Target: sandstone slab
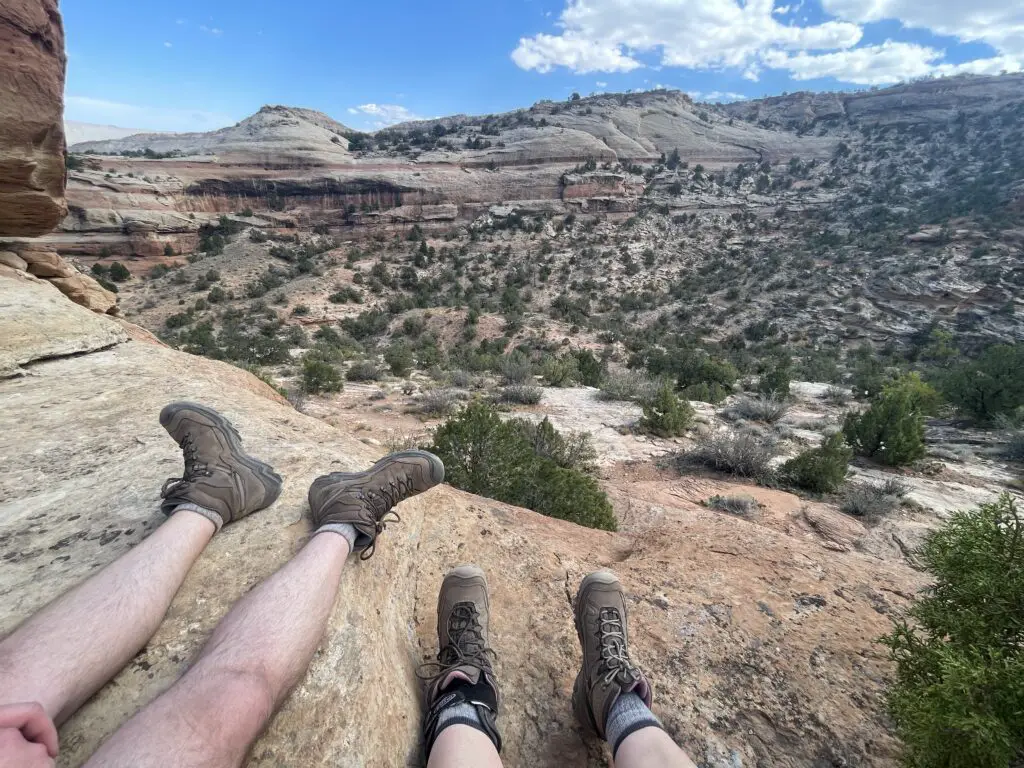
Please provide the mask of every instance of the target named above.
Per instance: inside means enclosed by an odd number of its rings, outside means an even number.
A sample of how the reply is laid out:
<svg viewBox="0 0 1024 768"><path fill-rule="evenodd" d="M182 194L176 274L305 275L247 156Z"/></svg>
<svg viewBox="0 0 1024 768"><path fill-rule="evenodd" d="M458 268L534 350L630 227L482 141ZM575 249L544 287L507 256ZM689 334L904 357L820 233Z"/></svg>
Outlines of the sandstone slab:
<svg viewBox="0 0 1024 768"><path fill-rule="evenodd" d="M608 766L605 749L585 741L573 720L569 698L579 654L569 601L582 575L595 568L613 567L628 587L635 655L654 680L657 711L672 734L705 766L764 765L809 768L825 765L896 766L896 745L883 712L882 685L892 670L873 639L886 630L921 578L905 567L852 552L832 551L804 533L794 536L685 503L665 507L649 526L628 535L588 530L443 487L402 506L403 524L390 527L373 560L348 566L328 632L308 673L251 755L250 766L395 766L419 764L420 689L415 668L435 653L433 605L444 572L460 562L477 562L488 571L492 589L493 636L506 703L502 718L506 766ZM33 365L32 376L0 381L0 452L6 470L0 478L0 633L120 554L160 523L159 488L164 479L180 472L180 452L156 421L161 405L176 399L198 400L223 410L239 428L249 450L273 463L286 480L279 503L220 533L192 571L155 637L127 668L62 729L62 766L79 766L96 745L180 674L233 602L285 561L307 537L305 495L310 481L325 471L361 469L380 455L341 424L340 430L292 410L261 382L240 369L140 341ZM74 324L116 325L69 303L49 286L35 286L23 311L36 312L46 294L57 298Z"/></svg>
<svg viewBox="0 0 1024 768"><path fill-rule="evenodd" d="M0 377L12 376L22 372L19 367L38 360L102 349L126 340L127 336L119 325L69 301L56 288L42 281L18 273L6 274L0 275Z"/></svg>

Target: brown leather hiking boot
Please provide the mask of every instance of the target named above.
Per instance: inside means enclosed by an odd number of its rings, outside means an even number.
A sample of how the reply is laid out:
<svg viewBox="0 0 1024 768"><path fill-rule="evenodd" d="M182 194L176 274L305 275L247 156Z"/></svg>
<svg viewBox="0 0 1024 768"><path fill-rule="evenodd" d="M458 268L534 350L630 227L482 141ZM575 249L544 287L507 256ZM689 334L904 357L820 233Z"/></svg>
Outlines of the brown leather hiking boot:
<svg viewBox="0 0 1024 768"><path fill-rule="evenodd" d="M361 553L361 559L367 559L373 554L377 537L386 527L385 517L390 513L395 523L401 520L392 508L402 501L440 484L444 478L444 466L439 458L425 451L411 450L392 454L379 461L367 471L359 473L334 473L319 477L311 485L308 496L313 521L316 528L329 524L351 524L358 531L353 550Z"/></svg>
<svg viewBox="0 0 1024 768"><path fill-rule="evenodd" d="M179 506L193 507L213 513L219 520L211 518L217 528L274 504L282 491L282 479L271 466L243 453L240 435L226 418L211 408L188 402L177 402L164 407L160 414L160 423L182 448L185 466L182 478L170 478L161 490L163 512L169 516Z"/></svg>
<svg viewBox="0 0 1024 768"><path fill-rule="evenodd" d="M500 698L489 654L493 654L488 643L489 603L487 583L483 570L471 564L454 568L445 578L439 593L437 615L439 650L436 664L426 664L422 669L437 671L429 680L426 695L426 713L424 723L424 737L427 755L442 728L459 723L471 726L486 733L500 753L501 739L496 724ZM442 716L442 711L461 704L473 706L477 717Z"/></svg>
<svg viewBox="0 0 1024 768"><path fill-rule="evenodd" d="M632 692L637 694L649 708L652 702L652 688L638 668L629 660L628 649L627 613L621 584L612 572L601 571L589 575L582 582L575 601L575 622L583 653L582 667L576 679L573 694L573 706L577 719L586 731L605 739L607 720L612 707L621 694Z"/></svg>

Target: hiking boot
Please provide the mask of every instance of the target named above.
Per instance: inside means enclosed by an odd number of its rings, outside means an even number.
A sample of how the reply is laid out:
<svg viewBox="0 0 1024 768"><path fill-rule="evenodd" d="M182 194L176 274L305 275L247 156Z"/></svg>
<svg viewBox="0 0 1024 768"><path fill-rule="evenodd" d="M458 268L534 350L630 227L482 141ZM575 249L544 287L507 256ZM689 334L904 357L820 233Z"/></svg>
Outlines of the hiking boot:
<svg viewBox="0 0 1024 768"><path fill-rule="evenodd" d="M582 667L575 681L573 695L573 708L578 720L585 730L601 738L606 739L606 724L613 705L622 694L632 692L637 694L649 709L652 702L652 688L641 672L630 660L628 653L627 613L621 584L612 572L601 571L589 575L582 582L575 601L575 622L583 653Z"/></svg>
<svg viewBox="0 0 1024 768"><path fill-rule="evenodd" d="M243 453L240 435L226 418L211 408L188 402L178 402L165 406L160 413L160 423L181 447L184 455L184 472L182 477L167 479L161 491L163 512L168 515L183 506L209 518L218 528L271 505L278 499L282 489L282 479L269 465Z"/></svg>
<svg viewBox="0 0 1024 768"><path fill-rule="evenodd" d="M501 740L496 724L500 698L492 667L488 640L489 602L487 583L483 571L476 566L464 565L454 569L444 578L438 598L437 623L439 650L436 664L423 665L427 669L436 668L437 673L428 681L424 733L427 755L442 727L458 723L468 725L484 732L501 752ZM461 704L470 705L476 710L476 717L447 717L441 722L442 711Z"/></svg>
<svg viewBox="0 0 1024 768"><path fill-rule="evenodd" d="M444 466L439 458L425 451L411 450L392 454L379 461L367 471L359 473L334 473L319 477L311 485L308 496L313 521L316 528L329 524L350 524L356 529L357 535L353 548L365 560L373 554L377 537L386 527L386 522L400 522L400 518L392 509L402 501L440 484L444 478ZM384 521L389 513L394 516L392 520Z"/></svg>

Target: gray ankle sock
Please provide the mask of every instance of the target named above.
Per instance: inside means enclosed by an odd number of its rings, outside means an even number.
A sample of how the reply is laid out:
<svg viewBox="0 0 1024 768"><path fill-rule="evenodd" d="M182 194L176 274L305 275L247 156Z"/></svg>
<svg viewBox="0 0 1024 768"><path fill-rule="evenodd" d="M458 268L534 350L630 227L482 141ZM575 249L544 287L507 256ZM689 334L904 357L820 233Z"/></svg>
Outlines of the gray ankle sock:
<svg viewBox="0 0 1024 768"><path fill-rule="evenodd" d="M637 694L631 692L621 694L612 707L605 726L606 740L612 747L613 758L623 740L632 733L643 728L652 727L663 728L660 722Z"/></svg>
<svg viewBox="0 0 1024 768"><path fill-rule="evenodd" d="M216 512L199 506L193 503L184 503L175 507L171 514L184 510L191 511L208 519L215 525L216 531L220 531L223 526L224 522L221 516Z"/></svg>
<svg viewBox="0 0 1024 768"><path fill-rule="evenodd" d="M436 731L438 734L450 725L462 724L474 726L479 730L483 730L480 718L474 705L467 703L461 703L456 705L450 706L442 710L438 717L438 723Z"/></svg>
<svg viewBox="0 0 1024 768"><path fill-rule="evenodd" d="M334 524L329 524L319 527L315 533L326 531L334 532L342 536L348 541L350 552L354 551L354 547L357 536L357 532L352 524L336 523Z"/></svg>

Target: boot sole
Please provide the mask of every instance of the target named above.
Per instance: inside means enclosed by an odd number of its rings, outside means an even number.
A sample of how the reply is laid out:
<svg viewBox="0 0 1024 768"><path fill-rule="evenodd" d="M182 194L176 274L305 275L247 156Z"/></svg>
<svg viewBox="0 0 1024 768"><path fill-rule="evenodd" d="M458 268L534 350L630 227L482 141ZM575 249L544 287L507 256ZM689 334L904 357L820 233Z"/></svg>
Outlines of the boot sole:
<svg viewBox="0 0 1024 768"><path fill-rule="evenodd" d="M405 459L426 459L429 465L430 477L433 487L440 484L444 481L445 473L444 465L438 457L426 451L414 450L408 450L391 454L375 463L370 469L357 473L338 472L327 474L314 481L325 480L333 482L337 480L360 480L370 476L393 463L399 462Z"/></svg>
<svg viewBox="0 0 1024 768"><path fill-rule="evenodd" d="M166 429L177 414L185 410L199 412L224 431L236 459L254 474L264 487L265 503L253 511L258 511L271 506L282 495L283 483L281 476L275 472L272 466L249 455L242 448L241 436L231 422L214 409L196 403L180 402L165 406L160 412L160 423Z"/></svg>
<svg viewBox="0 0 1024 768"><path fill-rule="evenodd" d="M585 731L596 738L603 738L599 731L589 705L589 692L586 687L585 671L582 664L576 677L573 688L572 701L574 712L578 721ZM581 607L585 601L581 599L591 585L596 584L608 585L619 584L621 590L621 584L616 576L609 571L598 571L587 576L581 583L574 602L574 621L582 652L584 640L580 613Z"/></svg>

